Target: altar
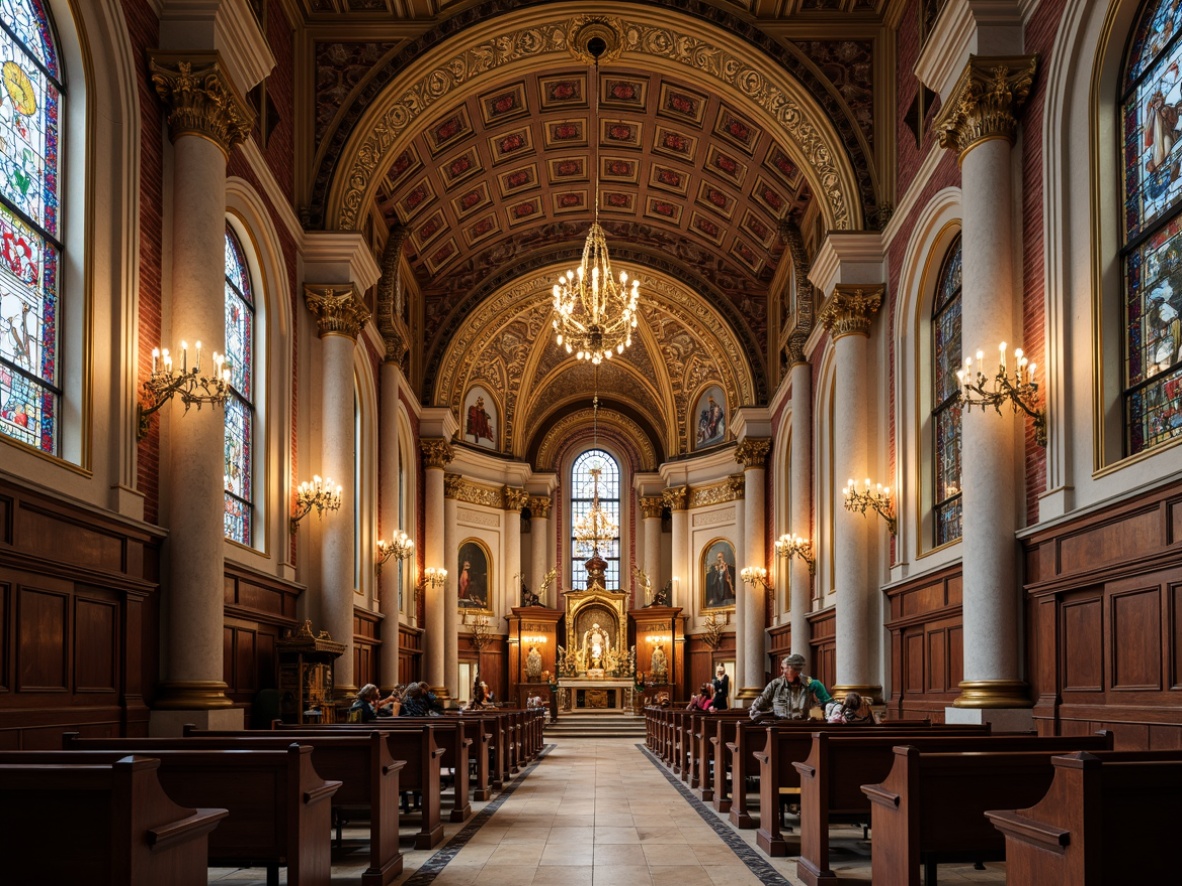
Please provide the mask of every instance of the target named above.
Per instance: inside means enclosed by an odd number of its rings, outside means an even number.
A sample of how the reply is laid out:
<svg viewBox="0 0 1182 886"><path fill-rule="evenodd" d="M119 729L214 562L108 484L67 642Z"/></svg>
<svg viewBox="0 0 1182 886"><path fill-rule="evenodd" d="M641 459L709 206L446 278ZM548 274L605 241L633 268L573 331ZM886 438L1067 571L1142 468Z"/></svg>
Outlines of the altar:
<svg viewBox="0 0 1182 886"><path fill-rule="evenodd" d="M565 713L614 713L631 712L633 708L632 694L635 686L631 680L594 680L574 678L575 679L559 679L559 708Z"/></svg>

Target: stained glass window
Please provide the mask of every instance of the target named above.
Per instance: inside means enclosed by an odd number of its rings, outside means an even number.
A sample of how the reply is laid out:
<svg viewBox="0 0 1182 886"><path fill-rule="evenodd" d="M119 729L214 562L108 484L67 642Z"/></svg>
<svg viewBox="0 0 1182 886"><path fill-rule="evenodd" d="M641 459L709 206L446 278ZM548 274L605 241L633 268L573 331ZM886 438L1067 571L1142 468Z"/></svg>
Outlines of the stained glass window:
<svg viewBox="0 0 1182 886"><path fill-rule="evenodd" d="M599 449L589 449L577 457L571 469L571 526L591 511L594 492L592 469L599 469L598 490L601 511L618 526L620 522L620 468L615 459L607 452ZM607 589L616 590L620 588L619 571L620 541L618 537L599 546L599 554L607 563L604 580ZM572 586L578 590L587 586L585 563L589 555L576 541L572 531L571 538Z"/></svg>
<svg viewBox="0 0 1182 886"><path fill-rule="evenodd" d="M961 408L959 404L957 371L960 367L962 352L962 331L961 296L962 262L961 240L958 236L944 260L938 280L932 318L932 411L934 479L934 539L937 546L960 538L962 533L961 457Z"/></svg>
<svg viewBox="0 0 1182 886"><path fill-rule="evenodd" d="M64 95L51 23L40 0L0 0L0 267L0 432L53 455L59 451L60 378L60 271L62 246L59 239L61 148L60 124Z"/></svg>
<svg viewBox="0 0 1182 886"><path fill-rule="evenodd" d="M1128 52L1120 102L1124 202L1123 275L1124 409L1127 454L1134 454L1182 436L1182 215L1182 153L1177 148L1182 135L1182 40L1182 5L1172 0L1161 0L1144 6Z"/></svg>
<svg viewBox="0 0 1182 886"><path fill-rule="evenodd" d="M225 234L225 327L226 349L231 369L230 395L225 405L225 518L224 533L226 537L245 545L252 543L254 442L253 376L254 364L254 302L248 267L241 245L231 228L227 226Z"/></svg>

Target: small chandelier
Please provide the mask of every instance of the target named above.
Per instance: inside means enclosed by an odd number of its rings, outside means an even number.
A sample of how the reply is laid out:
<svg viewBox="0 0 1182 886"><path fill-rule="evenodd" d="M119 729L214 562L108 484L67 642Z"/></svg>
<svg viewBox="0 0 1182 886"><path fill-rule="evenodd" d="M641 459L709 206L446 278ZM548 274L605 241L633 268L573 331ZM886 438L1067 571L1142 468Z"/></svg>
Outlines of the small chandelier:
<svg viewBox="0 0 1182 886"><path fill-rule="evenodd" d="M629 283L627 272L621 272L617 281L612 272L604 232L599 223L598 114L599 87L598 60L607 48L603 39L597 36L588 41L587 51L595 60L594 70L593 141L592 159L595 170L594 220L587 236L580 266L561 276L553 288L555 315L553 322L557 344L581 360L587 360L596 365L616 354L622 354L632 343L632 331L637 325L637 304L639 296L639 281L634 279Z"/></svg>
<svg viewBox="0 0 1182 886"><path fill-rule="evenodd" d="M176 395L184 404L186 412L195 404L199 411L203 403L219 406L224 405L229 396L231 376L231 368L227 358L216 351L213 352L214 371L212 375L201 374L202 346L200 341L196 341L196 360L193 366L189 367L187 342L181 341L181 365L178 373L169 349L153 348L152 353L152 369L150 378L142 382L148 401L147 405L139 404L137 439L142 439L148 434L150 417Z"/></svg>
<svg viewBox="0 0 1182 886"><path fill-rule="evenodd" d="M390 541L382 540L377 541L378 553L376 563L376 571L380 574L382 565L392 558L402 561L409 558L413 552L414 543L404 531L396 531Z"/></svg>
<svg viewBox="0 0 1182 886"><path fill-rule="evenodd" d="M319 517L323 517L324 510L333 511L340 509L342 498L342 487L336 484L329 478L325 478L315 475L313 481L301 483L297 489L296 510L290 521L291 532L296 532L299 522L315 508Z"/></svg>
<svg viewBox="0 0 1182 886"><path fill-rule="evenodd" d="M1036 365L1028 360L1020 347L1014 350L1015 366L1012 372L1008 368L1006 354L1007 345L1002 341L999 345L999 357L997 375L991 379L986 375L984 354L980 349L976 353L978 369L973 374L973 357L965 357L963 368L956 373L961 386L960 401L966 411L972 411L973 407L979 407L984 411L991 406L1000 416L1002 404L1010 403L1014 413L1021 411L1033 420L1036 444L1043 447L1047 447L1047 432L1045 412L1038 407L1038 384L1034 381Z"/></svg>

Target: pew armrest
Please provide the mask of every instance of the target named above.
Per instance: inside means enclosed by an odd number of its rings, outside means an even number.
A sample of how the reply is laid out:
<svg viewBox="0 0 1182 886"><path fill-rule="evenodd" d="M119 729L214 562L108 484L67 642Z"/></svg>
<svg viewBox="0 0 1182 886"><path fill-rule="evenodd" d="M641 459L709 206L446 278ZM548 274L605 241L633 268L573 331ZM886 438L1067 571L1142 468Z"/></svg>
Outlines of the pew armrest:
<svg viewBox="0 0 1182 886"><path fill-rule="evenodd" d="M862 785L861 790L869 799L873 803L890 808L898 808L902 799L899 794L895 792L884 790L882 785Z"/></svg>
<svg viewBox="0 0 1182 886"><path fill-rule="evenodd" d="M157 827L148 829L147 834L148 843L153 852L166 850L171 847L203 836L211 832L228 813L227 809L209 808L199 808L187 817L163 824Z"/></svg>
<svg viewBox="0 0 1182 886"><path fill-rule="evenodd" d="M1070 832L1052 824L1036 820L1009 810L986 811L985 815L989 818L995 827L1005 835L1056 853L1062 853L1065 847L1070 844Z"/></svg>

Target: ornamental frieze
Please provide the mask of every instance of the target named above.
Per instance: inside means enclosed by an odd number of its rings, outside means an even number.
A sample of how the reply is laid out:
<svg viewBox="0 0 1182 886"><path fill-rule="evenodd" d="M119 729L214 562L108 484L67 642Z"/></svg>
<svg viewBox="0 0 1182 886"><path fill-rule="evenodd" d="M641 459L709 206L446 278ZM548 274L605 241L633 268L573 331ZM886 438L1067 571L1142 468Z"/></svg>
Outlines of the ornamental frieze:
<svg viewBox="0 0 1182 886"><path fill-rule="evenodd" d="M232 148L249 137L254 123L254 113L239 94L223 68L217 52L155 52L150 53L149 64L152 82L158 95L168 108L167 119L172 142L184 135L192 135L206 138L218 145L227 156Z"/></svg>
<svg viewBox="0 0 1182 886"><path fill-rule="evenodd" d="M489 528L499 528L501 524L500 515L486 511L481 511L460 507L457 511L457 524L479 526Z"/></svg>
<svg viewBox="0 0 1182 886"><path fill-rule="evenodd" d="M332 335L341 335L355 340L364 324L368 321L370 314L364 303L361 295L350 286L343 287L305 284L305 303L317 321L318 333L320 338Z"/></svg>
<svg viewBox="0 0 1182 886"><path fill-rule="evenodd" d="M970 56L970 60L933 125L941 147L955 150L962 160L965 153L981 141L992 138L1003 138L1012 142L1017 128L1017 118L1029 94L1037 64L1037 56L999 57Z"/></svg>
<svg viewBox="0 0 1182 886"><path fill-rule="evenodd" d="M869 337L873 315L880 307L883 299L884 289L883 285L872 286L838 285L822 306L818 318L834 339L847 335L860 335Z"/></svg>
<svg viewBox="0 0 1182 886"><path fill-rule="evenodd" d="M745 483L742 473L728 477L723 481L708 485L692 487L688 508L692 509L732 501L743 499Z"/></svg>
<svg viewBox="0 0 1182 886"><path fill-rule="evenodd" d="M736 509L732 507L713 510L692 515L692 526L696 528L713 526L727 524L733 524L737 520Z"/></svg>
<svg viewBox="0 0 1182 886"><path fill-rule="evenodd" d="M466 479L459 475L448 475L445 479L445 497L451 499L502 510L506 508L502 487L490 486Z"/></svg>

